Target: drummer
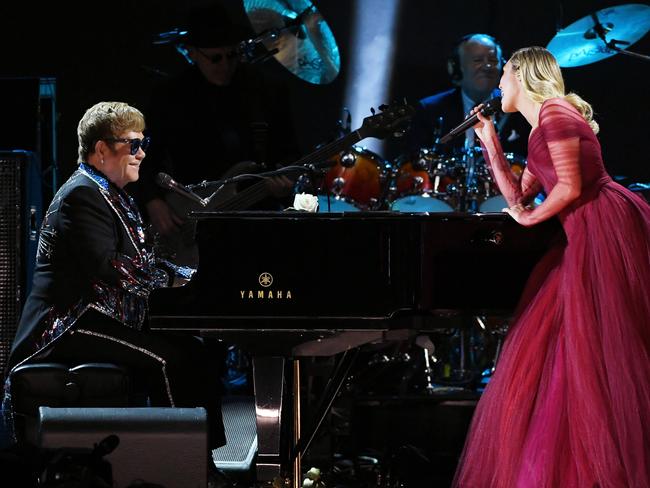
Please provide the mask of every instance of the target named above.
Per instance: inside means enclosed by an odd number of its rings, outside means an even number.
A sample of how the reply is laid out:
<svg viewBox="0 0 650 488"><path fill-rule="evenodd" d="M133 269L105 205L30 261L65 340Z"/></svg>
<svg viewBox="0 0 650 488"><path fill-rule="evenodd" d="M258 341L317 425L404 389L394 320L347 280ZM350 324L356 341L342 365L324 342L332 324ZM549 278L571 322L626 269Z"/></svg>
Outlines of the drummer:
<svg viewBox="0 0 650 488"><path fill-rule="evenodd" d="M490 35L479 33L471 33L462 37L455 43L447 60L447 71L454 87L420 100L407 141L407 152L416 152L420 149L433 147L435 139L445 134L462 122L466 114L475 106L499 94L497 86L500 78L503 65L503 51L496 39ZM523 118L516 114L501 114L495 118L502 145L505 153L525 154L529 130ZM473 147L478 144L473 129L468 129L465 138L459 137L451 141L447 147L442 147L439 151L449 154L461 151L465 147Z"/></svg>

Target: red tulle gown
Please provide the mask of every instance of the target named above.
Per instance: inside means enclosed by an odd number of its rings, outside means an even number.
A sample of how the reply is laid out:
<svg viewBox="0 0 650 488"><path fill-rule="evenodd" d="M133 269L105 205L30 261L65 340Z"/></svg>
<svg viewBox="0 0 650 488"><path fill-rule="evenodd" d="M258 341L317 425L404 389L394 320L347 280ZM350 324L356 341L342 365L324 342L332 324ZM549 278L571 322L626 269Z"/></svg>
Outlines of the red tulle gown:
<svg viewBox="0 0 650 488"><path fill-rule="evenodd" d="M611 180L604 169L599 142L580 114L564 99L549 99L542 105L538 126L530 136L527 174L521 182L511 181L512 187L504 190L521 201L543 187L549 198L533 212L559 215L568 242L551 250L537 266L526 287L495 372L478 404L454 482L455 487L550 488L609 488L650 487L650 206L641 198ZM580 198L567 207L549 194L560 180L580 185ZM503 169L508 163L492 160L493 170Z"/></svg>

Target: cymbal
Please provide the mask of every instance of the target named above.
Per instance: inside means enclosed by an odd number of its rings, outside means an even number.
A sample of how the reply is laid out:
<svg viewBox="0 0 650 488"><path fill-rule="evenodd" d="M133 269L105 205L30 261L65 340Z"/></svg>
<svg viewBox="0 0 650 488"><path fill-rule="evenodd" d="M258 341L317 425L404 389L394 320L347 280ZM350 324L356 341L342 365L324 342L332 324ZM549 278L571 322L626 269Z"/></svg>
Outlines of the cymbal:
<svg viewBox="0 0 650 488"><path fill-rule="evenodd" d="M334 80L340 71L340 59L338 47L330 28L317 10L309 0L244 0L243 5L254 32L258 35L275 31L277 35L264 37L263 44L267 50L274 53L273 57L292 73L305 81L315 84L325 84Z"/></svg>
<svg viewBox="0 0 650 488"><path fill-rule="evenodd" d="M626 4L603 9L580 19L559 31L548 44L547 48L556 58L561 67L577 67L597 62L617 54L616 50L609 47L598 34L595 21L592 15L595 15L604 29L603 33L608 43L614 41L615 47L625 49L642 38L650 29L650 6L641 4Z"/></svg>

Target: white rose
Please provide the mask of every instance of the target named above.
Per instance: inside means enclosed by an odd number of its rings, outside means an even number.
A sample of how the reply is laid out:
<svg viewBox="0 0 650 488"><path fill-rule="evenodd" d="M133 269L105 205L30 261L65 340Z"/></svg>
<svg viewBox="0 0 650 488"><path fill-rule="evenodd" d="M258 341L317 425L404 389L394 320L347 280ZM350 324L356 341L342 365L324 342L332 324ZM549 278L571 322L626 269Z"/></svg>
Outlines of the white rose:
<svg viewBox="0 0 650 488"><path fill-rule="evenodd" d="M316 196L306 193L300 193L295 195L293 205L294 210L302 210L310 212L316 212L318 209L318 199Z"/></svg>

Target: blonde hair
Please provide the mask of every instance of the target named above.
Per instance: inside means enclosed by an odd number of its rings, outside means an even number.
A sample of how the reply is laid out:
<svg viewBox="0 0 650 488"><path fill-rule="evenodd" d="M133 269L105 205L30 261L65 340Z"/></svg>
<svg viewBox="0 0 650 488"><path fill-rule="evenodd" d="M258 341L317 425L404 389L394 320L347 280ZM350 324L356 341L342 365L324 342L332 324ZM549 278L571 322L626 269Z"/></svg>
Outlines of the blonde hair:
<svg viewBox="0 0 650 488"><path fill-rule="evenodd" d="M116 137L127 131L142 132L145 127L144 116L139 110L123 102L100 102L88 109L80 120L77 130L78 140L78 163L85 162L90 154L94 152L96 142L103 139Z"/></svg>
<svg viewBox="0 0 650 488"><path fill-rule="evenodd" d="M548 99L559 97L564 99L576 108L590 126L595 134L600 130L597 122L593 120L593 110L590 104L574 93L565 94L565 86L560 68L554 56L546 48L534 46L520 49L513 54L509 61L515 74L522 83L524 90L533 101L541 103Z"/></svg>

